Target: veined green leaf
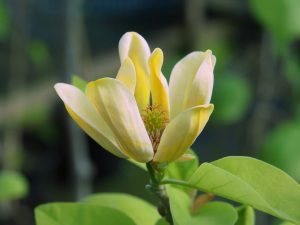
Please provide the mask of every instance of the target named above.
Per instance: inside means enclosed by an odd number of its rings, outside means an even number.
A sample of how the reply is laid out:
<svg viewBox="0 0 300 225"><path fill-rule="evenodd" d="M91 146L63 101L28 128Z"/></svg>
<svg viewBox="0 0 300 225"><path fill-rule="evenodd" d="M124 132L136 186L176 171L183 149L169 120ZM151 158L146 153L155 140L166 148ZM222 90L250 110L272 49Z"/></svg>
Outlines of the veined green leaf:
<svg viewBox="0 0 300 225"><path fill-rule="evenodd" d="M114 225L118 224L127 225L136 225L132 219L120 211L115 209L106 207L89 204L79 203L51 203L38 206L35 210L35 217L37 225L97 225L101 224L106 225Z"/></svg>
<svg viewBox="0 0 300 225"><path fill-rule="evenodd" d="M92 195L82 200L86 203L116 209L124 213L132 219L136 224L141 225L154 225L159 218L160 220L160 216L157 211L157 210L154 206L147 202L139 198L127 194L115 193L107 193L103 194L98 194Z"/></svg>
<svg viewBox="0 0 300 225"><path fill-rule="evenodd" d="M296 224L300 224L300 185L284 172L277 168L271 165L256 159L248 157L235 156L231 157L227 157L208 163L203 163L192 176L189 181L189 184L201 190L208 192L248 205L282 219L292 222Z"/></svg>

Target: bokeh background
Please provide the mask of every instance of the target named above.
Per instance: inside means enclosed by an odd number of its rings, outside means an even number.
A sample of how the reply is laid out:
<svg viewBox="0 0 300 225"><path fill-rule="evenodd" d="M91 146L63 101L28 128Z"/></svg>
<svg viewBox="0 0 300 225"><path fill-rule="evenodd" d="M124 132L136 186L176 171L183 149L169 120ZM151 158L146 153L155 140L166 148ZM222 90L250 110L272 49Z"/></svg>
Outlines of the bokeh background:
<svg viewBox="0 0 300 225"><path fill-rule="evenodd" d="M93 80L105 76L115 76L120 65L118 54L118 40L127 31L137 31L148 41L152 50L156 47L164 49L165 59L163 69L164 75L168 78L173 67L178 60L191 51L211 49L217 58L214 89L212 101L215 105L215 110L206 128L193 146L202 161L209 161L230 155L245 155L259 158L279 167L300 182L300 0L294 0L130 0L0 0L0 225L29 225L34 224L33 208L42 203L56 201L75 201L92 192L126 192L148 199L153 198L144 188L148 178L145 173L124 160L118 159L105 151L81 131L74 122L70 120L62 103L54 92L53 85L57 82L70 82L72 74L76 74L86 80ZM273 218L257 213L258 224L273 224Z"/></svg>

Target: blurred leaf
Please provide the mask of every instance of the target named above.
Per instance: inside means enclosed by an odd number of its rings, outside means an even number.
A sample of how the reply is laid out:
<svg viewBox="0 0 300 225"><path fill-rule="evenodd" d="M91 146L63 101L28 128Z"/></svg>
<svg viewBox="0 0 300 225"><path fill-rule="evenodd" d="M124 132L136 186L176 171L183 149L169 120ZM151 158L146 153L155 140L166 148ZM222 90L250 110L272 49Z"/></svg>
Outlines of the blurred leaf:
<svg viewBox="0 0 300 225"><path fill-rule="evenodd" d="M84 92L85 92L85 87L86 89L87 82L78 76L76 75L72 75L71 82L71 84L78 88Z"/></svg>
<svg viewBox="0 0 300 225"><path fill-rule="evenodd" d="M20 174L16 172L10 171L1 171L0 174L0 201L3 200L9 200L21 198L26 196L28 192L28 185L26 179Z"/></svg>
<svg viewBox="0 0 300 225"><path fill-rule="evenodd" d="M111 208L116 209L124 213L132 219L136 224L147 225L154 225L156 221L160 218L156 208L149 203L143 200L131 195L115 193L108 193L104 194L98 194L92 195L84 199L84 203L94 204Z"/></svg>
<svg viewBox="0 0 300 225"><path fill-rule="evenodd" d="M215 110L212 117L215 122L219 124L228 124L232 123L237 122L243 118L249 107L251 100L251 90L247 81L243 77L239 76L226 75L224 75L215 77L215 84L212 102L215 106Z"/></svg>
<svg viewBox="0 0 300 225"><path fill-rule="evenodd" d="M46 43L40 40L34 40L30 42L29 49L29 54L31 59L35 65L36 66L39 68L47 67L49 65L50 61L50 54L47 46Z"/></svg>
<svg viewBox="0 0 300 225"><path fill-rule="evenodd" d="M136 225L128 216L121 212L115 209L99 206L87 204L77 203L51 203L38 206L35 210L35 217L37 225L97 225L101 224L106 225L114 225L118 224L127 225Z"/></svg>
<svg viewBox="0 0 300 225"><path fill-rule="evenodd" d="M271 131L266 137L261 154L262 158L273 165L277 166L285 171L297 180L300 181L300 156L299 152L300 140L300 122L296 120L295 121L291 121L287 122L280 125Z"/></svg>
<svg viewBox="0 0 300 225"><path fill-rule="evenodd" d="M238 218L238 215L236 209L231 205L227 203L223 202L211 202L202 206L192 218L190 222L189 221L189 225L197 225L199 224L204 225L234 225Z"/></svg>
<svg viewBox="0 0 300 225"><path fill-rule="evenodd" d="M7 40L10 34L11 30L11 19L9 13L8 7L6 1L4 0L0 0L0 35L0 40L3 41Z"/></svg>
<svg viewBox="0 0 300 225"><path fill-rule="evenodd" d="M253 13L257 20L274 35L281 46L287 44L295 39L300 37L300 22L299 18L300 12L300 1L298 0L251 0L250 5Z"/></svg>
<svg viewBox="0 0 300 225"><path fill-rule="evenodd" d="M238 221L234 224L237 225L255 225L255 213L252 207L246 206L242 206L238 208Z"/></svg>
<svg viewBox="0 0 300 225"><path fill-rule="evenodd" d="M231 157L227 157L208 163L203 163L200 166L192 176L189 181L190 185L198 188L203 191L215 194L243 204L248 205L282 219L300 224L300 185L285 173L279 169L262 161L248 157L235 156Z"/></svg>

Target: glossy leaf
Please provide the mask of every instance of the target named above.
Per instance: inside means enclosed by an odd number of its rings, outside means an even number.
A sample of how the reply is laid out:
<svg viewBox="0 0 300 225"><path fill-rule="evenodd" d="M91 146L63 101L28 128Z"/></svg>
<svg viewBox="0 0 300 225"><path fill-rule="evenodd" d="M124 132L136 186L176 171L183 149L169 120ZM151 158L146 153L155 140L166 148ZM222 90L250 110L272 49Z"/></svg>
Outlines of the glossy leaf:
<svg viewBox="0 0 300 225"><path fill-rule="evenodd" d="M25 196L27 196L26 195L28 191L28 185L26 180L21 174L11 171L4 171L0 172L0 201L3 200L8 200L21 198Z"/></svg>
<svg viewBox="0 0 300 225"><path fill-rule="evenodd" d="M200 207L195 213L191 214L192 204L192 198L190 198L188 194L181 190L167 184L167 192L169 196L170 200L171 211L173 216L174 224L177 225L195 225L199 224L204 225L234 225L237 220L237 212L235 208L228 203L220 202L213 202L207 203Z"/></svg>
<svg viewBox="0 0 300 225"><path fill-rule="evenodd" d="M247 206L243 206L238 208L238 221L234 224L237 225L255 225L255 213L252 207Z"/></svg>
<svg viewBox="0 0 300 225"><path fill-rule="evenodd" d="M136 225L133 220L123 213L115 209L106 207L80 203L51 203L38 206L35 210L36 225L97 225L101 224L110 225L122 224L123 225Z"/></svg>
<svg viewBox="0 0 300 225"><path fill-rule="evenodd" d="M189 181L189 184L203 191L208 192L248 205L277 217L300 225L300 185L294 181L291 177L279 169L262 161L248 157L232 156L234 157L226 157L211 163L203 163L192 176Z"/></svg>
<svg viewBox="0 0 300 225"><path fill-rule="evenodd" d="M191 219L189 225L199 225L197 224L206 225L234 225L238 218L238 215L236 209L231 205L227 203L221 202L211 202L202 206Z"/></svg>
<svg viewBox="0 0 300 225"><path fill-rule="evenodd" d="M149 203L145 201L134 196L118 193L107 193L105 194L98 194L92 195L83 200L86 203L93 204L118 210L124 213L132 219L136 224L143 225L154 225L156 221L160 218L156 208Z"/></svg>

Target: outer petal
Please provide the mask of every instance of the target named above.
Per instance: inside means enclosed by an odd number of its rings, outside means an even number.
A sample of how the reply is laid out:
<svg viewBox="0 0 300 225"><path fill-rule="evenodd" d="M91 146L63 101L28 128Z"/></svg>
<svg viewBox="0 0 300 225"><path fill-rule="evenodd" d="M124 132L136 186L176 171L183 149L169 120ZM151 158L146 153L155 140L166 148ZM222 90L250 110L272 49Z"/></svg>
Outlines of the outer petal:
<svg viewBox="0 0 300 225"><path fill-rule="evenodd" d="M119 44L119 51L121 63L127 58L129 57L132 61L135 67L137 80L136 85L135 96L138 106L140 110L144 110L149 103L150 93L149 70L148 65L148 61L150 54L150 49L147 43L144 38L140 35L134 32L127 32L121 37Z"/></svg>
<svg viewBox="0 0 300 225"><path fill-rule="evenodd" d="M130 58L126 58L123 62L118 72L116 79L120 80L130 91L134 96L136 84L136 74L134 65L131 60Z"/></svg>
<svg viewBox="0 0 300 225"><path fill-rule="evenodd" d="M134 97L130 92L120 81L109 78L103 78L88 84L86 89L87 95L90 100L95 106L100 114L107 123L116 137L118 143L121 147L122 151L126 152L127 155L139 162L149 162L153 157L153 150L151 142L143 123Z"/></svg>
<svg viewBox="0 0 300 225"><path fill-rule="evenodd" d="M150 57L149 61L150 69L150 78L151 90L152 104L160 106L162 110L166 112L169 119L169 93L167 81L161 72L161 70L163 62L163 53L161 49L157 48L158 49L155 49Z"/></svg>
<svg viewBox="0 0 300 225"><path fill-rule="evenodd" d="M92 138L99 144L107 150L118 157L127 158L119 149L114 136L112 132L103 119L96 110L91 104L88 100L86 96L82 91L75 87L71 85L62 83L55 84L55 89L57 93L64 103L68 112L78 125Z"/></svg>
<svg viewBox="0 0 300 225"><path fill-rule="evenodd" d="M181 113L173 120L169 123L164 131L159 145L156 153L154 157L154 161L161 162L168 162L173 161L177 159L184 154L187 149L191 146L197 137L201 132L204 128L213 110L214 106L211 104L208 105L196 106L185 111Z"/></svg>
<svg viewBox="0 0 300 225"><path fill-rule="evenodd" d="M171 118L175 118L179 113L189 108L194 106L208 104L210 101L212 93L214 76L213 78L213 71L215 62L215 58L209 49L205 52L194 52L189 54L176 64L172 71L170 79L170 98Z"/></svg>

